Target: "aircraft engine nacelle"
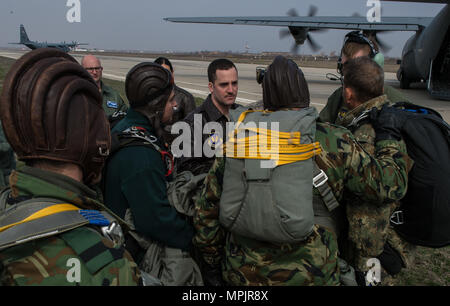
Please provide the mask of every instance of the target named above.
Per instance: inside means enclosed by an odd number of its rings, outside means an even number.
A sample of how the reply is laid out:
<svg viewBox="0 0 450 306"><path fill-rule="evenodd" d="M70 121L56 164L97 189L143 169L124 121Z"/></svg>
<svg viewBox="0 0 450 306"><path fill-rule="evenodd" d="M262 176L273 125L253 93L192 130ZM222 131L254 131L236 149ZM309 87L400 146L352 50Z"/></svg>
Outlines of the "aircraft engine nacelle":
<svg viewBox="0 0 450 306"><path fill-rule="evenodd" d="M301 45L303 45L304 44L308 34L308 28L304 27L298 27L288 26L289 30L294 39L296 44Z"/></svg>
<svg viewBox="0 0 450 306"><path fill-rule="evenodd" d="M416 81L425 80L429 77L430 65L432 60L435 59L440 49L450 24L450 6L445 6L437 16L435 17L430 25L414 34L406 43L402 52L402 61L400 69L397 76L400 81L402 77L406 78L410 81Z"/></svg>
<svg viewBox="0 0 450 306"><path fill-rule="evenodd" d="M422 79L427 79L428 77L430 65L431 61L436 58L437 55L440 50L448 28L450 24L450 6L446 5L441 11L433 20L434 21L418 35L416 45L415 59L418 69L417 69Z"/></svg>

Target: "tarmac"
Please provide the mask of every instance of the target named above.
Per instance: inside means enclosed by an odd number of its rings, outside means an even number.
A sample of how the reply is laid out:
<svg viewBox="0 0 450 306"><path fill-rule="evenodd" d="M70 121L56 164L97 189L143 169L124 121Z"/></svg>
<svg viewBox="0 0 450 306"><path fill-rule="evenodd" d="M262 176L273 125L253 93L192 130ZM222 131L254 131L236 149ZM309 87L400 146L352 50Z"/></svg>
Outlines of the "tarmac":
<svg viewBox="0 0 450 306"><path fill-rule="evenodd" d="M174 75L176 84L192 93L194 96L205 97L209 94L207 74L207 67L210 62L171 59L174 69ZM325 105L329 96L340 86L340 82L327 79L326 75L330 73L337 75L336 69L316 68L303 67L302 69L308 82L311 99L311 105L316 107L319 112ZM438 100L431 97L426 89L426 84L413 84L411 89L406 90L400 89L395 73L385 73L385 83L397 89L412 102L418 104L435 109L439 112L448 123L450 123L450 101ZM237 102L244 105L255 102L262 99L262 88L256 81L256 67L259 65L251 64L244 64L236 63L239 77L239 89ZM103 75L106 78L124 81L127 73L134 65L144 61L153 61L155 58L141 58L97 55L101 62L104 68ZM0 56L18 59L25 51L0 51ZM81 61L81 56L72 54L79 61Z"/></svg>

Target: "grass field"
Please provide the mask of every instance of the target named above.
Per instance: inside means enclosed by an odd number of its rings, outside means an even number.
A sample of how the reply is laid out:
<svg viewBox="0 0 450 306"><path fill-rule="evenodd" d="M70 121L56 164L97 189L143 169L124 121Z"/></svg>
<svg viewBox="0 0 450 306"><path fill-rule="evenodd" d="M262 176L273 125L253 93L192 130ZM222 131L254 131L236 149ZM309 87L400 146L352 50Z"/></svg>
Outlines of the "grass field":
<svg viewBox="0 0 450 306"><path fill-rule="evenodd" d="M438 249L434 249L422 247L417 247L416 253L415 262L412 268L403 271L395 277L394 284L400 286L446 286L450 285L450 246ZM14 60L0 56L0 89L1 89L5 75L14 61ZM124 82L112 80L104 79L104 82L118 90L127 103L124 87ZM198 105L202 103L203 99L196 97L196 104Z"/></svg>

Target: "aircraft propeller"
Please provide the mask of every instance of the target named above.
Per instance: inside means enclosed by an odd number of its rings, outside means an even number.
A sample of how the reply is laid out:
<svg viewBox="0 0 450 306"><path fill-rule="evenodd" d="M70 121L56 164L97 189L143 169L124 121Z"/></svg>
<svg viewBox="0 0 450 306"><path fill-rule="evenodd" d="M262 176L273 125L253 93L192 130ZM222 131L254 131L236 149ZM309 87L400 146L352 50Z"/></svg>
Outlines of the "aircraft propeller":
<svg viewBox="0 0 450 306"><path fill-rule="evenodd" d="M393 48L378 38L377 34L380 33L387 32L391 32L389 31L385 31L381 30L375 31L377 30L363 30L363 34L367 36L368 37L372 37L379 47L383 52L388 52L388 51ZM360 17L362 16L358 13L356 12L351 16L356 17Z"/></svg>
<svg viewBox="0 0 450 306"><path fill-rule="evenodd" d="M373 30L364 30L363 33L368 37L372 37L375 42L377 43L381 50L385 51L383 52L388 52L391 48L392 47L378 38L377 34L381 32L389 32L380 30L377 31Z"/></svg>
<svg viewBox="0 0 450 306"><path fill-rule="evenodd" d="M280 30L280 38L284 38L291 35L294 37L295 41L291 49L291 53L297 54L301 45L306 41L310 44L309 45L314 52L318 51L321 47L318 43L314 41L310 34L307 32L323 32L327 30L323 29L318 29L303 27L288 27L288 29L284 29ZM309 8L308 17L312 17L315 16L318 10L317 6L311 5ZM288 16L293 17L299 17L298 11L294 8L291 8L287 13Z"/></svg>

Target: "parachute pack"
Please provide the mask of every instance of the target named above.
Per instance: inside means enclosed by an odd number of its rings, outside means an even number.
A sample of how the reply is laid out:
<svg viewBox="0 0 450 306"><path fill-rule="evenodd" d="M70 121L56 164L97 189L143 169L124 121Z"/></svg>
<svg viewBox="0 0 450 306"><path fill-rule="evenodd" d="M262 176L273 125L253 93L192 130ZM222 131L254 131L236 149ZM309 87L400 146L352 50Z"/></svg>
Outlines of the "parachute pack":
<svg viewBox="0 0 450 306"><path fill-rule="evenodd" d="M406 102L399 102L392 105L400 121L404 122L401 129L402 138L406 144L408 156L414 160L414 165L408 175L408 186L407 193L401 201L399 208L391 215L390 223L401 237L412 244L436 248L450 245L450 125L445 122L440 114L432 109ZM356 124L361 124L361 120Z"/></svg>
<svg viewBox="0 0 450 306"><path fill-rule="evenodd" d="M326 194L328 199L332 194L326 181L327 177L323 171L315 171L314 156L321 152L320 144L314 141L317 113L314 108L306 108L299 111L288 110L275 112L244 110L238 108L229 112L233 122L238 122L232 134L228 136L225 148L226 159L222 195L220 200L219 221L227 229L236 234L257 240L278 244L304 241L311 234L314 225L319 221L316 217L317 210L314 206L313 195L313 186L317 187L321 194ZM324 212L333 210L339 205L333 196L334 201L319 202L321 206L325 204ZM324 213L320 221L327 220L328 213ZM278 124L278 128L273 127L273 123ZM271 167L268 162L274 162ZM259 127L252 127L253 123ZM322 191L322 186L326 188Z"/></svg>
<svg viewBox="0 0 450 306"><path fill-rule="evenodd" d="M414 161L414 165L408 176L408 190L406 196L402 199L400 208L391 216L391 222L396 230L405 240L414 244L430 247L442 247L450 244L450 126L444 121L439 113L431 109L405 102L399 102L393 106L398 109L398 114L406 119L401 132L407 147L408 154Z"/></svg>

